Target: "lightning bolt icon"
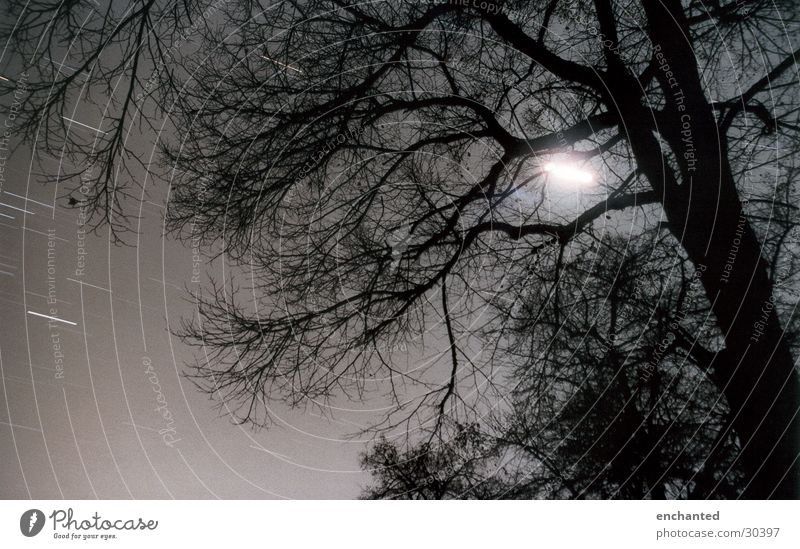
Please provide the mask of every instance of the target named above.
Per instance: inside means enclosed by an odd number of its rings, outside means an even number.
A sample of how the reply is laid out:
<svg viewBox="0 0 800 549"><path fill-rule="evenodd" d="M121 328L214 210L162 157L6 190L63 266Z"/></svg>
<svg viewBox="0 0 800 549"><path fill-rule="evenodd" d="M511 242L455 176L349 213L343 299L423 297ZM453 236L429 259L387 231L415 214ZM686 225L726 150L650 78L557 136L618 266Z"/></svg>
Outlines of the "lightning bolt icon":
<svg viewBox="0 0 800 549"><path fill-rule="evenodd" d="M29 533L31 532L33 528L36 524L38 520L38 514L36 511L32 511L31 513L29 527Z"/></svg>

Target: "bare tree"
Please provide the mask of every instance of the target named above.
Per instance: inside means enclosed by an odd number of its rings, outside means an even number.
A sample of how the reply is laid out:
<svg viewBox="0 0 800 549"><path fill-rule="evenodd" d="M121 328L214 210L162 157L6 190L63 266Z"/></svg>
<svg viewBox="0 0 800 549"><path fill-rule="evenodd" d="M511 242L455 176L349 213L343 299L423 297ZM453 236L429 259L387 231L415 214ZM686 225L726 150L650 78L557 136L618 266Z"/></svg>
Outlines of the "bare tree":
<svg viewBox="0 0 800 549"><path fill-rule="evenodd" d="M720 497L754 497L798 497L798 375L794 364L795 322L792 280L781 274L795 262L797 122L796 63L797 14L793 2L640 0L457 2L399 2L291 1L272 4L242 0L221 5L217 24L197 26L204 39L190 60L177 59L158 89L179 133L164 150L164 165L176 189L168 211L172 230L217 244L254 274L245 293L217 287L200 296L201 321L184 327L189 341L205 347L212 359L195 365L193 376L208 392L239 405L239 419L263 424L268 399L299 403L342 394L361 399L369 392L386 388L397 405L377 429L400 429L424 441L487 417L502 418L508 435L538 425L534 400L520 396L499 413L510 389L546 383L551 363L561 361L569 373L549 397L560 419L548 436L565 436L572 423L641 385L637 365L665 329L676 338L669 347L691 365L675 388L642 386L636 395L669 395L663 405L636 401L623 425L606 431L634 443L608 446L634 451L603 488L588 477L606 454L573 478L576 490L608 495L680 497L689 490ZM578 288L562 288L562 276L598 244L598 262L614 254L614 247L600 246L608 232L637 237L654 232L671 246L672 255L636 253L637 278L668 267L677 277L665 300L647 301L652 321L634 326L640 335L621 350L640 356L630 363L587 352L565 355L560 328ZM592 171L596 182L565 208L545 162ZM398 359L408 344L418 352L438 348L441 359L409 369ZM625 270L612 277L586 274L597 297L617 291ZM677 413L677 403L695 381L703 388L689 414ZM694 282L704 302L684 312L680 289ZM678 367L658 361L646 380L659 384ZM583 388L571 387L584 361L595 373ZM508 347L508 336L522 331L530 335L528 346ZM97 189L112 189L112 154ZM654 460L633 468L644 449L660 448ZM710 418L694 438L686 433L703 413ZM549 321L523 308L545 302ZM193 12L182 7L164 10L182 21ZM696 342L695 327L708 326L708 341ZM655 478L670 457L681 460ZM50 108L33 102L31 117ZM568 456L581 450L567 439ZM673 436L661 421L677 423Z"/></svg>
<svg viewBox="0 0 800 549"><path fill-rule="evenodd" d="M363 459L375 478L367 497L434 498L492 497L519 498L625 498L736 497L741 491L742 472L736 458L740 449L730 424L732 416L715 381L715 370L710 361L719 335L713 328L709 307L698 278L686 275L689 263L676 263L677 244L654 229L634 239L609 238L566 262L559 273L537 269L534 276L520 272L520 281L534 289L514 309L503 312L515 320L503 327L508 333L503 356L513 356L515 384L507 397L509 404L466 429L456 425L446 431L453 434L404 449L406 442L377 444ZM467 440L481 440L481 444L463 445L462 433L472 433ZM470 465L434 467L439 462Z"/></svg>
<svg viewBox="0 0 800 549"><path fill-rule="evenodd" d="M24 83L25 97L20 103L14 123L18 144L35 143L41 151L52 155L34 155L34 160L40 164L40 181L45 185L63 184L62 198L71 206L82 208L91 228L110 227L112 236L120 243L131 230L131 206L141 195L141 173L150 167L142 155L136 136L144 130L157 128L158 115L164 113L149 100L173 88L177 61L189 52L200 31L210 25L221 1L183 0L176 2L141 0L133 2L59 2L47 0L33 0L23 3L4 4L0 32L4 46L2 58L15 77L7 78L0 92L15 99L20 90L19 83ZM57 169L47 162L57 161ZM88 112L92 118L81 118Z"/></svg>

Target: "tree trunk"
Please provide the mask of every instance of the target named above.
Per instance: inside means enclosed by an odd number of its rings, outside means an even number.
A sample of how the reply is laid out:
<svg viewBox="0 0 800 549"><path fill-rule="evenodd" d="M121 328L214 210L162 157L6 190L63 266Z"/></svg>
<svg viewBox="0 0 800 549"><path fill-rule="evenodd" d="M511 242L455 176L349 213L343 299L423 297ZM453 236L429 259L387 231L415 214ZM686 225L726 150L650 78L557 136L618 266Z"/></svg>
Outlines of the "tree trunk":
<svg viewBox="0 0 800 549"><path fill-rule="evenodd" d="M757 239L745 216L729 163L726 136L720 134L711 106L705 97L680 1L644 0L654 52L661 55L657 75L667 105L658 115L645 108L640 83L629 73L616 73L610 65L611 96L620 110L621 130L627 132L638 165L660 197L672 232L682 244L688 256L701 273L701 281L727 346L715 359L713 376L728 402L741 448L739 462L745 473L743 498L798 498L800 494L800 413L800 381L774 309L775 303L766 264ZM677 158L679 175L667 163L653 131L659 131Z"/></svg>
<svg viewBox="0 0 800 549"><path fill-rule="evenodd" d="M800 481L797 459L800 448L798 444L800 392L797 373L775 311L772 287L757 239L744 216L739 202L721 198L722 193L704 193L712 196L693 200L684 219L686 229L682 239L684 247L694 264L706 266L701 279L719 326L725 337L726 348L714 361L714 377L727 400L733 416L733 426L742 448L740 460L746 474L744 496L754 498L797 498ZM682 227L671 222L673 233L681 239Z"/></svg>

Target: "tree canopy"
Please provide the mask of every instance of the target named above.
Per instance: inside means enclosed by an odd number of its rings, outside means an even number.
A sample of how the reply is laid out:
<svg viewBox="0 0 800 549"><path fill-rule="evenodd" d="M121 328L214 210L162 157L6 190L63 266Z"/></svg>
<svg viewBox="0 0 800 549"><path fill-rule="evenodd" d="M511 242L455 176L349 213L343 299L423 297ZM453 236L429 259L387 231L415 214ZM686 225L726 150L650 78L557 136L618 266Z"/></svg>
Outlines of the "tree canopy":
<svg viewBox="0 0 800 549"><path fill-rule="evenodd" d="M202 389L236 407L237 420L269 424L268 402L320 403L330 398L385 399L387 414L369 429L381 437L362 461L376 473L367 497L797 497L800 485L796 306L798 111L796 50L797 8L792 1L598 0L353 2L341 0L135 2L101 11L91 4L38 1L11 9L18 23L0 32L30 65L30 91L21 119L28 132L43 132L49 147L91 159L91 174L58 173L92 189L80 199L124 238L128 197L135 195L137 164L170 188L167 221L174 234L216 247L246 272L240 286L213 285L197 294L200 319L188 319L180 333L203 350L188 372ZM112 99L101 105L104 132L86 142L71 132L63 114L100 89ZM144 160L126 140L135 127L162 132L159 161Z"/></svg>

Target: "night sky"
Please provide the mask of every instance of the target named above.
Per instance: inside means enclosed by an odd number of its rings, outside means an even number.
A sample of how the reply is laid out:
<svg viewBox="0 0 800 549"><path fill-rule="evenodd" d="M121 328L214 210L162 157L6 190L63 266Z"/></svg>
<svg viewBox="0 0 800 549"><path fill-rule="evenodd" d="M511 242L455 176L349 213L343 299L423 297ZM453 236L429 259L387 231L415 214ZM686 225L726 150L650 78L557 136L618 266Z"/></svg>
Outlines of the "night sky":
<svg viewBox="0 0 800 549"><path fill-rule="evenodd" d="M791 6L723 4L642 2L415 2L264 2L148 2L34 2L17 7L2 1L0 69L0 499L70 499L605 498L799 497L800 465L797 289L800 260L797 161L800 152L795 39L800 16ZM743 34L716 35L715 24Z"/></svg>
<svg viewBox="0 0 800 549"><path fill-rule="evenodd" d="M260 430L234 424L227 414L183 376L186 363L196 356L169 330L194 313L190 292L206 283L210 274L220 279L231 274L219 258L211 265L204 254L199 266L190 247L163 237L163 206L166 196L144 185L148 194L141 208L140 233L122 246L112 244L106 228L93 235L81 223L81 211L63 199L64 188L42 184L27 146L15 149L13 130L8 149L0 151L6 158L0 205L0 352L2 375L0 414L0 498L307 498L356 497L367 476L357 465L365 441L350 437L368 414L347 410L349 402L337 408L289 410L271 407L276 424ZM2 105L0 124L7 120L10 105ZM76 123L70 131L92 132ZM44 164L58 170L57 160Z"/></svg>

